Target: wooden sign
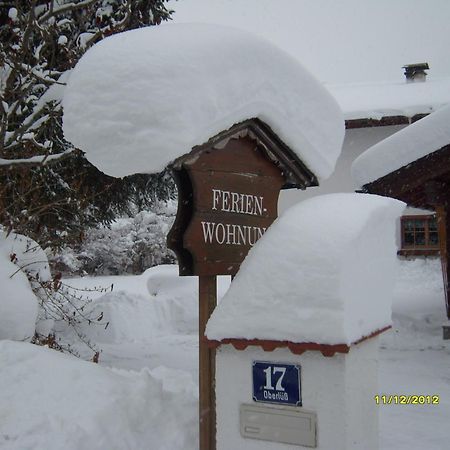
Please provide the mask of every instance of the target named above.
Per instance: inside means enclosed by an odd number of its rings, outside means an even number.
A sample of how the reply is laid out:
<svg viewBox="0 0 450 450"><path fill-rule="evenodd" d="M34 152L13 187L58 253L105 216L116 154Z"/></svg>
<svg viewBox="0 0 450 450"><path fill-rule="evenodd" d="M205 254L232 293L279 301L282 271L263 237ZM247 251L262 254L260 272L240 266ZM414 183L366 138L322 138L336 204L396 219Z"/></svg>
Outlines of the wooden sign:
<svg viewBox="0 0 450 450"><path fill-rule="evenodd" d="M193 213L183 238L183 245L192 256L192 274L199 275L235 274L250 249L265 232L277 216L277 205L279 193L284 181L280 170L259 151L255 141L248 138L230 140L224 148L204 153L192 163L186 165L192 184L193 192Z"/></svg>

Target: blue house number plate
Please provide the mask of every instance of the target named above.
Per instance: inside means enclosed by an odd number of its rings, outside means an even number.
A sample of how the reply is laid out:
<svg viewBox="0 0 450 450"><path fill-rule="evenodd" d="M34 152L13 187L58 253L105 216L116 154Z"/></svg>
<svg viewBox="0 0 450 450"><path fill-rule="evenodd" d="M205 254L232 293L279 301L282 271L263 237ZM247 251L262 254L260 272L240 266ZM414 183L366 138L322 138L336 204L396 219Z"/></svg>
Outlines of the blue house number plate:
<svg viewBox="0 0 450 450"><path fill-rule="evenodd" d="M300 406L302 405L301 394L301 367L298 365L270 362L254 361L252 373L253 375L253 400L257 402L263 402Z"/></svg>

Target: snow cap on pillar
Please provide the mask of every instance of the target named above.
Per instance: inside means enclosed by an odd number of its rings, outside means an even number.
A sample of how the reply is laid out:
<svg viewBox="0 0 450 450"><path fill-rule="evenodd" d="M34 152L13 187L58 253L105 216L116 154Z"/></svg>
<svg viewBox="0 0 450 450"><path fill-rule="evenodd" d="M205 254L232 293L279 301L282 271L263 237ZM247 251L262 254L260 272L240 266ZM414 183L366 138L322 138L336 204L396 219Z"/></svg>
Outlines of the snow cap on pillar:
<svg viewBox="0 0 450 450"><path fill-rule="evenodd" d="M108 37L92 47L80 60L71 74L63 99L64 114L63 123L65 137L77 147L86 152L87 158L102 171L113 176L124 176L136 173L151 173L163 170L167 164L235 124L255 117L267 124L278 136L320 180L328 177L333 171L340 152L344 134L344 121L337 102L319 82L293 58L269 42L245 31L217 25L197 24L165 24L159 26L133 30Z"/></svg>
<svg viewBox="0 0 450 450"><path fill-rule="evenodd" d="M313 343L331 345L351 345L391 325L391 299L395 276L396 260L395 225L405 206L403 202L385 197L362 194L331 194L310 199L293 206L278 218L252 249L242 264L239 272L208 322L205 334L210 341L221 341L229 339L285 341L296 343Z"/></svg>

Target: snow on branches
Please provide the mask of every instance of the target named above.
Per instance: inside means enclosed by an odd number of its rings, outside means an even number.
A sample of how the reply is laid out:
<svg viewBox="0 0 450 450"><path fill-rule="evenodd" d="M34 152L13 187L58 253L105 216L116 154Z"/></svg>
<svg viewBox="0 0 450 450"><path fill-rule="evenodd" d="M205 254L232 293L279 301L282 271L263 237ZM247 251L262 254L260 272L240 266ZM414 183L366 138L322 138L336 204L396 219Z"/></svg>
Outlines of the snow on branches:
<svg viewBox="0 0 450 450"><path fill-rule="evenodd" d="M12 230L32 237L44 247L59 245L60 235L82 236L85 227L110 222L126 205L128 197L138 188L149 198L154 194L150 189L155 180L149 180L136 184L136 180L115 180L105 176L86 161L81 152L64 139L62 131L62 112L61 99L72 68L87 49L106 36L127 30L159 23L170 18L171 11L165 8L166 0L51 0L17 0L13 1L0 1L0 223Z"/></svg>
<svg viewBox="0 0 450 450"><path fill-rule="evenodd" d="M61 130L61 99L67 76L83 53L96 42L108 35L126 30L159 23L169 18L170 12L164 6L165 0L140 1L118 0L80 0L76 1L58 0L47 1L39 0L25 1L0 1L0 150L1 163L6 164L5 160L60 153L71 147L64 139Z"/></svg>

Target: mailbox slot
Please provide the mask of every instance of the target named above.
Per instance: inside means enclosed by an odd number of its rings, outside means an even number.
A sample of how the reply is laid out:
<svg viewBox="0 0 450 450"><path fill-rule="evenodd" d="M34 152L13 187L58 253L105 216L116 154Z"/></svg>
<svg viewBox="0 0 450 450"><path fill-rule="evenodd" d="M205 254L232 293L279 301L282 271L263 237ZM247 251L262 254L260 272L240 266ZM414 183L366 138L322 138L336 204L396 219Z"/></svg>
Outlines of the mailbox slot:
<svg viewBox="0 0 450 450"><path fill-rule="evenodd" d="M317 446L316 439L316 424L317 420L316 413L293 407L274 407L246 404L240 404L240 431L242 436L247 438L305 446L314 448Z"/></svg>

